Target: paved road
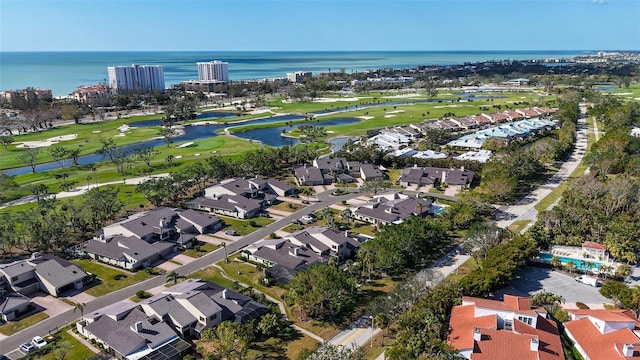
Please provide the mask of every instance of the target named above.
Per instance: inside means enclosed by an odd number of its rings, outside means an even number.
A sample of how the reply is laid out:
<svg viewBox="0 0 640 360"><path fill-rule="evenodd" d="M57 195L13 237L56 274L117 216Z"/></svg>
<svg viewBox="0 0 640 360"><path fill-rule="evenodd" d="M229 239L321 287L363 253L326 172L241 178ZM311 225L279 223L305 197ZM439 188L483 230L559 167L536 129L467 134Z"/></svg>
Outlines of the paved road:
<svg viewBox="0 0 640 360"><path fill-rule="evenodd" d="M248 245L266 237L271 233L290 224L292 220L297 219L303 214L319 210L324 207L359 196L358 191L346 195L334 197L330 196L330 191L318 194L319 201L295 212L231 243L226 246L228 252L233 253ZM27 341L37 335L42 335L55 331L66 324L74 322L80 317L80 313L69 310L38 323L16 334L0 340L0 353L8 353L19 346L23 342ZM89 313L111 304L134 296L137 291L141 290L145 291L166 284L165 276L157 276L150 279L100 297L90 302L86 303L85 312ZM180 275L186 275L224 259L224 249L219 249L175 269Z"/></svg>
<svg viewBox="0 0 640 360"><path fill-rule="evenodd" d="M557 173L555 174L541 186L514 205L508 206L503 206L499 208L501 214L498 220L497 225L505 229L517 220L530 220L533 224L537 219L537 211L535 207L538 203L548 195L570 176L577 167L586 153L587 145L587 138L586 105L582 103L580 105L581 117L578 121L578 126L576 134L576 141L573 152L567 161L563 163Z"/></svg>
<svg viewBox="0 0 640 360"><path fill-rule="evenodd" d="M339 333L329 340L330 343L337 346L345 346L349 347L354 346L358 347L363 346L367 346L371 340L382 329L373 329L371 326L371 319L366 315L364 315ZM464 263L470 256L462 254L462 245L459 245L437 261L430 267L424 270L432 270L440 272L443 279L450 274L456 271L460 265Z"/></svg>

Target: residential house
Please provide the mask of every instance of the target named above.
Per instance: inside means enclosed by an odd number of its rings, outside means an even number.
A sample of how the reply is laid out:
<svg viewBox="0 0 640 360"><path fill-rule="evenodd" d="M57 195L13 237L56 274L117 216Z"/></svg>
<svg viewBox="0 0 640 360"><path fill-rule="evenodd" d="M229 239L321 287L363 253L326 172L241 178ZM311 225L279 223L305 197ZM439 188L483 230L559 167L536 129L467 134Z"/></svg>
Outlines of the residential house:
<svg viewBox="0 0 640 360"><path fill-rule="evenodd" d="M263 208L262 201L255 199L246 197L239 195L220 195L214 198L204 197L200 197L188 202L187 206L195 209L208 211L216 214L228 216L240 219L252 218L257 216L261 213Z"/></svg>
<svg viewBox="0 0 640 360"><path fill-rule="evenodd" d="M452 309L449 326L448 344L457 350L465 359L480 360L513 359L550 360L564 360L564 355L557 325L547 318L547 312L542 308L532 308L530 298L505 295L503 301L490 300L480 298L462 297L462 305L456 306Z"/></svg>
<svg viewBox="0 0 640 360"><path fill-rule="evenodd" d="M583 254L586 254L592 258L601 260L608 261L608 256L606 247L604 245L591 241L587 241L582 244L582 248Z"/></svg>
<svg viewBox="0 0 640 360"><path fill-rule="evenodd" d="M640 359L640 324L634 315L629 310L613 310L597 309L591 310L567 309L571 320L564 323L565 333L585 360L594 360L605 359L609 360Z"/></svg>
<svg viewBox="0 0 640 360"><path fill-rule="evenodd" d="M348 234L324 227L311 227L297 231L283 239L289 240L292 245L309 249L321 257L332 256L336 257L340 260L344 260L356 252L360 244L357 240L348 236Z"/></svg>
<svg viewBox="0 0 640 360"><path fill-rule="evenodd" d="M86 243L83 249L87 255L96 260L128 270L137 270L151 266L156 261L174 252L174 244L170 242L158 241L151 244L135 236L125 236L117 234L110 237L106 237L101 235Z"/></svg>
<svg viewBox="0 0 640 360"><path fill-rule="evenodd" d="M437 186L440 184L445 184L448 186L454 186L460 189L469 187L473 180L474 172L465 168L458 169L427 167L419 167L415 165L412 167L408 167L403 170L399 179L399 184L405 187L414 185L421 186L429 185L433 186Z"/></svg>
<svg viewBox="0 0 640 360"><path fill-rule="evenodd" d="M133 236L149 243L160 241L167 241L175 243L180 246L190 247L193 239L199 234L214 232L220 229L223 225L222 221L214 216L197 212L193 210L172 209L164 207L162 207L133 215L126 219L103 228L103 234L105 238L110 238L116 235L121 235L125 237Z"/></svg>
<svg viewBox="0 0 640 360"><path fill-rule="evenodd" d="M360 165L360 177L365 181L384 181L384 176L380 168L371 164L366 163Z"/></svg>
<svg viewBox="0 0 640 360"><path fill-rule="evenodd" d="M185 351L189 349L190 345L178 337L177 333L165 322L153 316L147 315L139 308L138 304L127 302L117 302L101 309L84 315L80 321L75 324L79 333L90 340L94 340L108 353L120 359L135 360L142 360L159 358L169 360L181 359Z"/></svg>
<svg viewBox="0 0 640 360"><path fill-rule="evenodd" d="M141 308L147 315L166 322L184 338L200 337L205 329L216 326L224 321L231 321L242 324L255 320L256 322L265 314L269 312L268 308L246 296L211 282L195 279L186 279L186 280L164 290L160 293L150 298L143 300L140 304Z"/></svg>
<svg viewBox="0 0 640 360"><path fill-rule="evenodd" d="M391 191L386 193L375 195L372 201L363 204L352 209L353 215L355 219L371 223L375 225L382 225L396 223L400 223L412 216L424 216L429 212L432 202L431 200L406 195L397 191Z"/></svg>
<svg viewBox="0 0 640 360"><path fill-rule="evenodd" d="M322 174L320 169L314 166L309 166L306 165L295 168L294 172L299 185L302 186L314 186L318 185L331 184L333 180L333 176Z"/></svg>
<svg viewBox="0 0 640 360"><path fill-rule="evenodd" d="M18 319L24 314L28 312L30 307L30 299L22 294L11 292L5 289L0 289L0 321L6 322L13 321Z"/></svg>
<svg viewBox="0 0 640 360"><path fill-rule="evenodd" d="M76 265L63 259L50 255L41 255L35 252L30 259L25 260L21 260L0 268L0 277L4 277L6 282L12 290L23 295L28 295L39 290L56 297L65 292L72 290L82 289L88 274Z"/></svg>
<svg viewBox="0 0 640 360"><path fill-rule="evenodd" d="M478 122L476 121L474 117L470 116L467 117L453 118L449 120L456 124L461 128L465 130L470 130L478 128L479 126Z"/></svg>
<svg viewBox="0 0 640 360"><path fill-rule="evenodd" d="M279 239L277 240L261 240L247 246L243 251L242 256L251 261L263 264L267 267L266 273L278 283L285 283L289 281L296 272L304 270L311 265L324 263L326 259L316 253L308 247L295 245L288 239Z"/></svg>

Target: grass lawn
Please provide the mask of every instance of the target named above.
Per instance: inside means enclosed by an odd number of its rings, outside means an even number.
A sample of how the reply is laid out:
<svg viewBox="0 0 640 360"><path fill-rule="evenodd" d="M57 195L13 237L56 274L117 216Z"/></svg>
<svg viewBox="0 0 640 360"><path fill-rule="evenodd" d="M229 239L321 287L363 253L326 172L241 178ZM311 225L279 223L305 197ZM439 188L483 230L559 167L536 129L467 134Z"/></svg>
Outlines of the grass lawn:
<svg viewBox="0 0 640 360"><path fill-rule="evenodd" d="M6 323L0 326L0 333L4 335L10 336L31 326L48 318L49 317L46 313L42 312L38 312L36 313L21 319L18 321L14 321Z"/></svg>
<svg viewBox="0 0 640 360"><path fill-rule="evenodd" d="M126 273L104 265L84 259L80 260L74 260L72 261L86 271L96 275L102 282L101 283L86 290L85 292L90 295L98 297L148 279L153 277L144 271L140 271L134 274ZM119 275L125 276L119 280L115 280L114 277Z"/></svg>
<svg viewBox="0 0 640 360"><path fill-rule="evenodd" d="M282 231L292 233L296 231L301 230L305 228L303 225L294 224L290 224L282 229Z"/></svg>
<svg viewBox="0 0 640 360"><path fill-rule="evenodd" d="M532 221L528 220L515 220L508 228L509 230L516 234L518 234Z"/></svg>
<svg viewBox="0 0 640 360"><path fill-rule="evenodd" d="M375 236L376 227L373 225L367 223L355 222L352 227L351 230L352 232L359 233L371 236Z"/></svg>
<svg viewBox="0 0 640 360"><path fill-rule="evenodd" d="M226 278L221 275L219 270L212 266L197 271L192 273L193 274L188 275L188 278L207 280L205 281L211 281L228 288L232 289L236 288L234 282Z"/></svg>
<svg viewBox="0 0 640 360"><path fill-rule="evenodd" d="M462 264L460 266L455 273L452 273L445 278L446 281L458 281L468 274L475 270L477 268L477 264L474 258L470 257L469 259Z"/></svg>
<svg viewBox="0 0 640 360"><path fill-rule="evenodd" d="M197 258L206 255L206 254L215 250L218 249L218 246L208 243L204 242L200 242L199 245L199 250L192 248L184 251L182 254L193 258Z"/></svg>
<svg viewBox="0 0 640 360"><path fill-rule="evenodd" d="M264 359L282 360L289 359L297 359L303 349L315 349L319 344L316 340L309 337L298 332L292 328L286 328L279 334L264 341L258 342L253 342L246 358L251 360Z"/></svg>
<svg viewBox="0 0 640 360"><path fill-rule="evenodd" d="M223 216L219 216L224 222L227 226L223 229L224 231L231 230L235 230L240 236L244 236L253 232L275 221L275 220L268 218L262 217L258 217L246 220L242 220ZM251 226L252 221L256 223L256 227Z"/></svg>
<svg viewBox="0 0 640 360"><path fill-rule="evenodd" d="M58 337L56 344L60 344L64 342L68 342L71 346L69 351L64 358L66 360L83 360L89 358L95 354L92 351L66 331L62 330L55 335ZM45 355L38 357L39 360L57 360L60 358L56 356L55 350Z"/></svg>
<svg viewBox="0 0 640 360"><path fill-rule="evenodd" d="M305 205L294 203L283 201L275 205L270 206L269 208L281 211L290 212L294 212L300 209L305 207Z"/></svg>

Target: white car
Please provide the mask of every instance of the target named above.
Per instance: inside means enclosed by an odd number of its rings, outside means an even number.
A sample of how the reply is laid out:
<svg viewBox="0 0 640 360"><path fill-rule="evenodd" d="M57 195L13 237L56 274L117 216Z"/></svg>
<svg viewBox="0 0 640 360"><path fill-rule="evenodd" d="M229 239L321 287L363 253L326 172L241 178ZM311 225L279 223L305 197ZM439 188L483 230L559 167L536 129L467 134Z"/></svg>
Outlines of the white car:
<svg viewBox="0 0 640 360"><path fill-rule="evenodd" d="M39 336L37 336L32 339L32 343L36 348L40 349L47 345L47 342L41 337Z"/></svg>
<svg viewBox="0 0 640 360"><path fill-rule="evenodd" d="M34 345L28 342L20 345L20 347L19 347L22 352L26 354L34 350L35 349Z"/></svg>

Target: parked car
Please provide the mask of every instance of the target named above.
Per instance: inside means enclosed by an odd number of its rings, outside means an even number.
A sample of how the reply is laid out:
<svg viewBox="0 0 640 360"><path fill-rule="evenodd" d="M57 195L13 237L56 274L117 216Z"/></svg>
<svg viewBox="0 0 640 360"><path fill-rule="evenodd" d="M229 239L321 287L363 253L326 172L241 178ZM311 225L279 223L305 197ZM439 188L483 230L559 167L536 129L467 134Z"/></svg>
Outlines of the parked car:
<svg viewBox="0 0 640 360"><path fill-rule="evenodd" d="M47 345L47 342L41 337L39 336L37 336L32 339L32 343L36 348L40 349Z"/></svg>
<svg viewBox="0 0 640 360"><path fill-rule="evenodd" d="M239 234L234 230L229 230L225 231L225 233L226 235L235 236Z"/></svg>
<svg viewBox="0 0 640 360"><path fill-rule="evenodd" d="M301 216L300 221L304 224L308 224L315 221L315 217L310 215L306 215L302 217Z"/></svg>
<svg viewBox="0 0 640 360"><path fill-rule="evenodd" d="M28 353L34 350L35 350L35 346L32 343L28 342L20 345L19 348L23 353Z"/></svg>
<svg viewBox="0 0 640 360"><path fill-rule="evenodd" d="M584 284L596 287L598 286L598 280L597 278L585 275L581 275L577 277L576 276L575 280Z"/></svg>

